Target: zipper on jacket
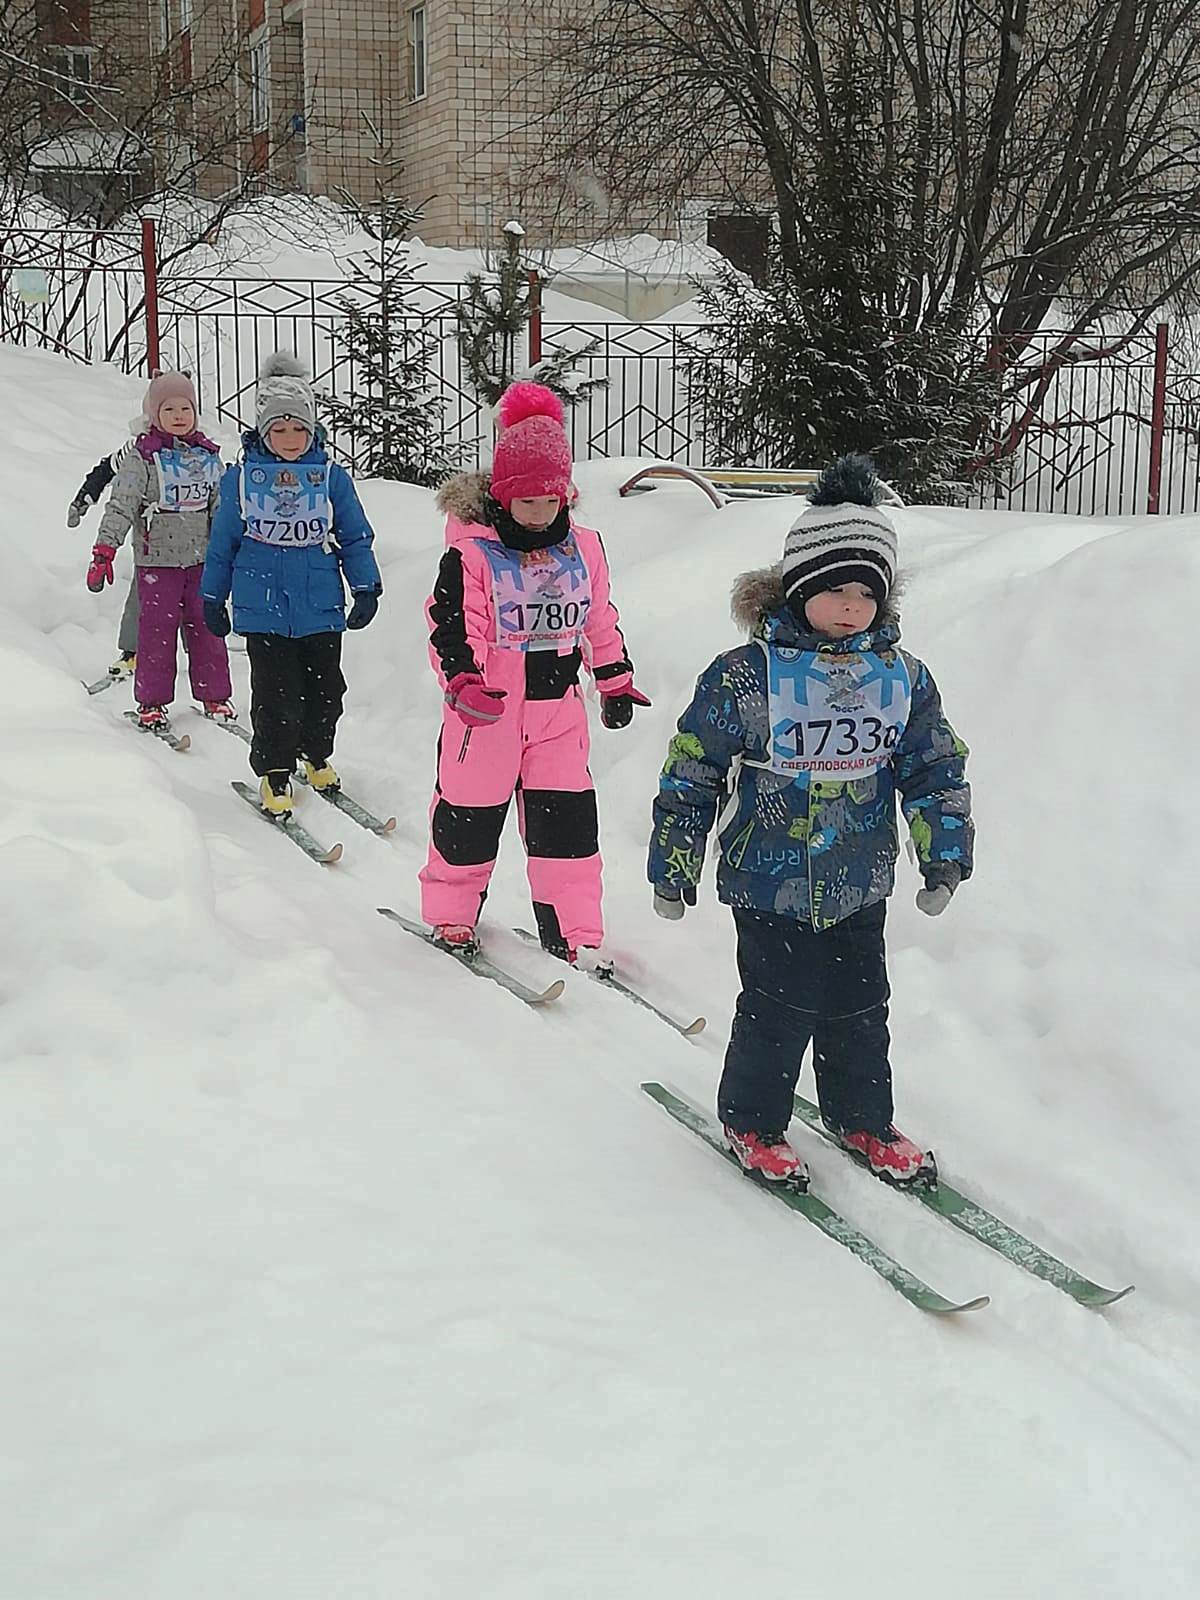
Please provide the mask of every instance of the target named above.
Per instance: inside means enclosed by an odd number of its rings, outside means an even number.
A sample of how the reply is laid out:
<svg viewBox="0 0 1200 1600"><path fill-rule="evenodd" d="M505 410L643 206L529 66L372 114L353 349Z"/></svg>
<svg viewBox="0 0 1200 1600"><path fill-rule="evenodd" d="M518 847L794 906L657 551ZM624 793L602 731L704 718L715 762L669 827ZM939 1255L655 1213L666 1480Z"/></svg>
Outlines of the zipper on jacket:
<svg viewBox="0 0 1200 1600"><path fill-rule="evenodd" d="M459 763L463 762L466 757L472 732L472 728L468 726L465 731L458 758Z"/></svg>

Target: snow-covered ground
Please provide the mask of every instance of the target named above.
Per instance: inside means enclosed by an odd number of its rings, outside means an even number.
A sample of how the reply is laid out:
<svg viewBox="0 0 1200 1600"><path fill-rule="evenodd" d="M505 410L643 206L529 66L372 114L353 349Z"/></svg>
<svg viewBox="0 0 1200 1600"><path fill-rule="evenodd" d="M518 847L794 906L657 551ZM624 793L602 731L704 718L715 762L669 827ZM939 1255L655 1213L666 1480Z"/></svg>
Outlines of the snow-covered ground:
<svg viewBox="0 0 1200 1600"><path fill-rule="evenodd" d="M376 917L378 904L414 912L438 711L420 613L442 541L427 494L366 484L387 591L376 624L345 644L350 693L337 759L350 791L401 820L392 842L369 837L309 797L303 817L346 858L321 870L267 830L228 790L246 771L243 747L178 704L193 750L181 757L124 726L125 687L88 701L79 686L110 661L123 584L96 598L82 584L95 519L68 533L64 508L87 467L122 435L139 383L7 348L0 357L8 458L0 565L0 741L7 777L0 813L0 1594L7 1600L565 1600L721 1600L733 1593L906 1600L967 1591L978 1600L1151 1600L1197 1592L1200 1323L1194 1152L1200 1140L1195 916L1200 870L1192 653L1200 575L1200 521L1088 522L949 511L901 513L907 644L930 663L971 756L979 836L977 875L936 923L918 916L909 870L893 903L890 944L899 1118L956 1176L1092 1275L1139 1291L1104 1316L1085 1311L815 1148L820 1188L857 1223L948 1295L992 1294L991 1309L949 1324L919 1315L855 1260L735 1176L638 1093L650 1075L711 1101L735 989L730 920L710 891L680 926L656 921L642 876L649 804L670 729L701 667L735 637L726 609L732 576L777 554L789 503L712 508L686 485L620 502L620 462L583 467L584 515L603 527L639 681L656 703L627 732L595 734L613 948L664 1005L711 1019L694 1044L581 979L539 1016ZM528 917L517 838L509 836L488 911L488 936L512 969L546 980L550 965L507 932Z"/></svg>

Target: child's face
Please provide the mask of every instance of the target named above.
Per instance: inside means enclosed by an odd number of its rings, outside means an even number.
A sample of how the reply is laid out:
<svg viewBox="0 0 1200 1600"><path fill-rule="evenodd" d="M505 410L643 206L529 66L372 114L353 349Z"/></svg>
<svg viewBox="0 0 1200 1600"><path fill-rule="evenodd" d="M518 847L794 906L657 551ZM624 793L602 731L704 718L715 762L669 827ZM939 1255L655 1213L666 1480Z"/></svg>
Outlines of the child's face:
<svg viewBox="0 0 1200 1600"><path fill-rule="evenodd" d="M878 607L871 590L862 583L847 583L818 593L807 601L804 609L806 619L815 631L829 638L848 637L869 627L874 620Z"/></svg>
<svg viewBox="0 0 1200 1600"><path fill-rule="evenodd" d="M195 428L196 418L194 407L187 400L172 400L166 402L160 407L158 415L159 426L167 433L173 436L182 436L192 432Z"/></svg>
<svg viewBox="0 0 1200 1600"><path fill-rule="evenodd" d="M301 423L291 418L283 418L274 422L268 430L267 440L274 453L284 460L295 461L307 451L310 437L307 428Z"/></svg>
<svg viewBox="0 0 1200 1600"><path fill-rule="evenodd" d="M530 531L537 532L546 530L558 515L563 503L559 496L543 496L529 498L513 499L510 509L515 520L523 527Z"/></svg>

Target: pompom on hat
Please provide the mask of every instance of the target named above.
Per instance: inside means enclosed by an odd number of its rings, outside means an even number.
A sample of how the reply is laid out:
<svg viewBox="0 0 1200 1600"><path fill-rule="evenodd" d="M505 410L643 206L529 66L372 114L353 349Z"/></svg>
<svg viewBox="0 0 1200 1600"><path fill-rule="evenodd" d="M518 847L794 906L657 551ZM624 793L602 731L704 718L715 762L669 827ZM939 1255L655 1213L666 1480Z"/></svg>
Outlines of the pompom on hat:
<svg viewBox="0 0 1200 1600"><path fill-rule="evenodd" d="M897 563L897 537L894 523L877 503L885 492L870 457L851 453L840 458L822 472L809 497L809 505L787 533L781 565L781 575L786 599L798 614L815 594L855 581L868 587L880 606L886 601L894 583Z"/></svg>
<svg viewBox="0 0 1200 1600"><path fill-rule="evenodd" d="M490 493L505 510L510 510L513 500L555 496L565 504L571 495L572 450L563 426L564 412L561 400L544 385L523 381L510 385L500 400L498 412L499 435L494 449Z"/></svg>
<svg viewBox="0 0 1200 1600"><path fill-rule="evenodd" d="M312 386L307 380L305 365L294 356L286 352L275 352L263 361L255 392L255 424L260 437L265 441L272 423L286 418L299 422L312 436L316 427L316 405Z"/></svg>

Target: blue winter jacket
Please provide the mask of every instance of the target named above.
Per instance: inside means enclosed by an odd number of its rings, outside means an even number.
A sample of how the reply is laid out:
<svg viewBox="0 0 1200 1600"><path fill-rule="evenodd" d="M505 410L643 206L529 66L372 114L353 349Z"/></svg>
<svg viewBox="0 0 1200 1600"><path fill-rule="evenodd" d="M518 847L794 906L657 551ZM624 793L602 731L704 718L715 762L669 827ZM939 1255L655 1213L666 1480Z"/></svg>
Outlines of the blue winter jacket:
<svg viewBox="0 0 1200 1600"><path fill-rule="evenodd" d="M744 576L735 592L734 618L753 630L753 642L719 656L699 678L694 699L678 721L655 801L648 869L650 882L678 889L699 883L708 836L726 803L719 834L718 898L732 906L795 918L821 930L890 895L899 848L895 801L898 794L921 865L953 861L964 879L971 873L973 837L969 790L964 774L967 751L945 718L934 681L921 661L898 649L899 621L887 613L869 631L835 644L801 626L783 598L775 569ZM889 763L870 775L836 780L805 773L778 773L748 762L766 762L769 754L767 651L878 654L884 667L905 669L911 688L911 708Z"/></svg>
<svg viewBox="0 0 1200 1600"><path fill-rule="evenodd" d="M240 489L241 465L229 466L222 479L201 581L201 598L224 605L232 589L234 630L240 634L271 634L298 637L345 629L345 582L353 592L382 593L381 577L372 549L374 535L349 476L339 464L330 464L328 481L334 543L289 549L246 537ZM253 430L243 435L244 463L280 461ZM329 461L319 428L309 449L294 465L319 465Z"/></svg>

